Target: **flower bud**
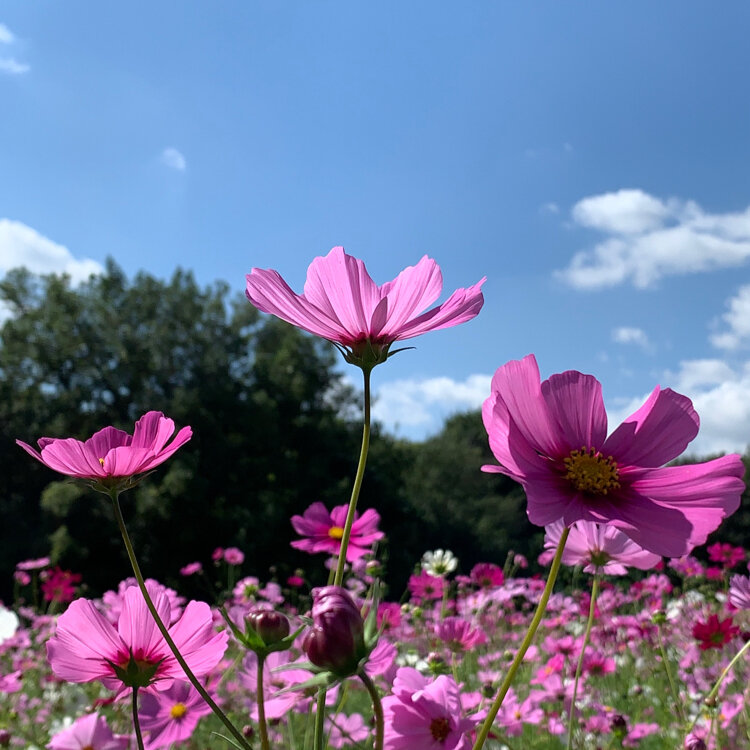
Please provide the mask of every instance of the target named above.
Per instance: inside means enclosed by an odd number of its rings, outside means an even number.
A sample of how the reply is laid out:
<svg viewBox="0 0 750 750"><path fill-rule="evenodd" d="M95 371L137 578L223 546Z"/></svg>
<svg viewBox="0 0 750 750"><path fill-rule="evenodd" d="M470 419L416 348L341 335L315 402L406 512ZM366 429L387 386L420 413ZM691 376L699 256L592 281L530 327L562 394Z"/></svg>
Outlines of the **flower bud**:
<svg viewBox="0 0 750 750"><path fill-rule="evenodd" d="M253 609L246 617L246 622L248 626L257 633L266 645L271 645L277 643L287 637L290 632L290 626L289 621L285 615L274 610L264 609Z"/></svg>
<svg viewBox="0 0 750 750"><path fill-rule="evenodd" d="M707 746L703 739L693 734L690 734L686 737L684 746L686 750L707 750Z"/></svg>
<svg viewBox="0 0 750 750"><path fill-rule="evenodd" d="M347 591L337 586L326 586L313 591L313 603L312 612L313 626L306 634L303 643L303 649L312 663L341 677L349 676L355 673L360 660L366 656L366 649L364 641L364 624L360 611Z"/></svg>
<svg viewBox="0 0 750 750"><path fill-rule="evenodd" d="M11 741L12 737L10 733L7 729L0 729L0 747L4 748L9 746Z"/></svg>

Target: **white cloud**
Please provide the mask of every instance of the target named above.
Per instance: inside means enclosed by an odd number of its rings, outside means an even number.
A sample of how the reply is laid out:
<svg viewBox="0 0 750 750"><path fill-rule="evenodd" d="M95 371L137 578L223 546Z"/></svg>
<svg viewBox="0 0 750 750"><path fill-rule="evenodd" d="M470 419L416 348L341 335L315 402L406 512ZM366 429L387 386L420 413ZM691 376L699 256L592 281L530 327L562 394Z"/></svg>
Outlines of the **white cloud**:
<svg viewBox="0 0 750 750"><path fill-rule="evenodd" d="M0 72L16 75L27 73L30 69L29 65L25 63L21 63L11 57L12 58L0 58Z"/></svg>
<svg viewBox="0 0 750 750"><path fill-rule="evenodd" d="M750 342L750 285L745 285L739 289L738 293L727 302L729 309L721 318L728 324L728 330L720 333L715 334L710 337L711 343L718 348L734 350Z"/></svg>
<svg viewBox="0 0 750 750"><path fill-rule="evenodd" d="M579 225L598 230L608 235L592 249L576 253L567 268L557 272L557 276L575 288L590 289L608 287L628 282L639 288L651 287L663 276L698 272L741 265L750 258L750 207L739 213L714 214L706 213L695 202L672 199L664 201L639 190L630 189L584 198L573 207L572 217Z"/></svg>
<svg viewBox="0 0 750 750"><path fill-rule="evenodd" d="M649 348L650 344L647 334L642 329L634 327L618 327L612 331L612 338L614 342L624 344L634 344L645 349Z"/></svg>
<svg viewBox="0 0 750 750"><path fill-rule="evenodd" d="M187 167L187 163L183 154L178 149L171 147L169 147L164 149L161 155L161 159L162 163L171 168L180 171L185 171Z"/></svg>
<svg viewBox="0 0 750 750"><path fill-rule="evenodd" d="M9 44L14 43L15 37L8 27L0 22L0 43L5 44Z"/></svg>
<svg viewBox="0 0 750 750"><path fill-rule="evenodd" d="M393 381L382 385L377 390L372 411L373 417L380 422L391 432L417 439L436 432L440 429L445 418L452 414L478 408L490 393L491 375L474 374L461 381L446 377L433 378L421 380L413 379Z"/></svg>
<svg viewBox="0 0 750 750"><path fill-rule="evenodd" d="M99 263L91 259L76 260L67 248L49 239L23 223L3 218L0 221L0 272L4 273L14 267L24 266L34 273L46 274L55 273L68 273L75 284L85 280L92 274L102 273L103 268Z"/></svg>
<svg viewBox="0 0 750 750"><path fill-rule="evenodd" d="M547 202L540 207L540 213L547 214L558 214L560 210L558 204L554 202Z"/></svg>
<svg viewBox="0 0 750 750"><path fill-rule="evenodd" d="M670 387L690 398L702 422L697 438L688 446L687 453L701 457L716 453L745 452L750 444L750 360L737 372L721 360L707 359L680 362L680 369L676 374L666 373L662 387ZM647 393L632 399L616 401L613 407L608 409L610 431L617 427L620 422L639 408L647 398Z"/></svg>

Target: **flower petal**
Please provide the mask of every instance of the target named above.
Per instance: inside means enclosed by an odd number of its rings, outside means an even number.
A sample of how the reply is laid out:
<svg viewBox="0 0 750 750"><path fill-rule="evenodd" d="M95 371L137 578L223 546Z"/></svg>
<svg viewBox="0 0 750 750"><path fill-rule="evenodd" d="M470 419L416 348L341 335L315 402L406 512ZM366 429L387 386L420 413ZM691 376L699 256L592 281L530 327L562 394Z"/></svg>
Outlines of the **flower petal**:
<svg viewBox="0 0 750 750"><path fill-rule="evenodd" d="M83 478L98 478L106 476L106 472L99 461L97 456L82 442L73 438L51 440L41 450L42 461L50 468L67 475Z"/></svg>

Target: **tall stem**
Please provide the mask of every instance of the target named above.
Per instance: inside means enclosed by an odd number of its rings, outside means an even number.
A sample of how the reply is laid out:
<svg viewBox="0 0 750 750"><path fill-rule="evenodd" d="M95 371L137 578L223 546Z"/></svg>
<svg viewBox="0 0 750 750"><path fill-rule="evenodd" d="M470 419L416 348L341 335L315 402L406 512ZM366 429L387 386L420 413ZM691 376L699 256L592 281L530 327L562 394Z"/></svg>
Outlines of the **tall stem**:
<svg viewBox="0 0 750 750"><path fill-rule="evenodd" d="M377 688L367 674L363 670L359 672L359 676L366 688L371 698L375 720L375 742L372 750L383 750L384 736L384 718L382 706L379 694Z"/></svg>
<svg viewBox="0 0 750 750"><path fill-rule="evenodd" d="M566 527L561 536L551 567L543 593L527 632L499 690L498 694L478 734L473 750L481 750L489 734L491 727L526 653L532 642L537 629L542 619L559 571L563 550L569 534L569 528Z"/></svg>
<svg viewBox="0 0 750 750"><path fill-rule="evenodd" d="M586 648L589 642L591 632L595 616L596 606L596 601L599 589L599 575L595 575L592 585L591 598L587 623L575 673L573 694L569 713L568 728L567 750L572 750L573 735L575 727L577 723L577 716L575 712L578 687L583 665Z"/></svg>
<svg viewBox="0 0 750 750"><path fill-rule="evenodd" d="M219 718L230 733L244 750L254 750L242 734L232 723L213 699L189 667L170 635L166 626L162 621L148 592L121 512L117 490L112 492L110 496L116 520L118 524L136 580L144 598L146 604L162 636L191 683L211 709Z"/></svg>
<svg viewBox="0 0 750 750"><path fill-rule="evenodd" d="M673 677L667 653L664 646L661 623L657 623L657 639L662 661L676 710L680 720L684 723L686 719L682 705L680 695Z"/></svg>
<svg viewBox="0 0 750 750"><path fill-rule="evenodd" d="M258 710L258 718L262 750L269 750L270 747L269 742L265 712L264 697L264 690L263 675L265 660L265 656L257 653L257 694L256 694Z"/></svg>
<svg viewBox="0 0 750 750"><path fill-rule="evenodd" d="M364 418L361 448L359 460L351 495L343 533L334 583L337 587L342 585L346 560L346 555L358 500L363 480L369 447L370 433L370 409L371 405L370 386L370 370L363 369L364 381Z"/></svg>
<svg viewBox="0 0 750 750"><path fill-rule="evenodd" d="M316 711L315 716L314 743L314 750L323 750L324 742L324 727L325 711L326 691L325 689L321 689L318 694Z"/></svg>
<svg viewBox="0 0 750 750"><path fill-rule="evenodd" d="M138 750L144 750L144 747L138 712L137 693L139 687L135 686L132 689L132 709L133 721L137 744Z"/></svg>

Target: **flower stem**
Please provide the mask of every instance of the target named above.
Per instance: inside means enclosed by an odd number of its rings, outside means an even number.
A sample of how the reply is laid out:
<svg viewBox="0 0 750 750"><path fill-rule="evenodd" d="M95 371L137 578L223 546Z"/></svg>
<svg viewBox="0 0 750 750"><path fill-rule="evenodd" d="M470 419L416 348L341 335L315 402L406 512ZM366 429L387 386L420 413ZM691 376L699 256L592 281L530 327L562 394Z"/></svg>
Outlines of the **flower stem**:
<svg viewBox="0 0 750 750"><path fill-rule="evenodd" d="M560 567L563 550L569 534L569 528L566 527L563 531L553 560L546 584L539 603L525 636L500 688L495 700L478 734L473 750L481 750L488 736L495 718L529 647L532 642L537 629L542 619Z"/></svg>
<svg viewBox="0 0 750 750"><path fill-rule="evenodd" d="M318 694L317 705L315 715L314 744L314 750L323 750L324 742L324 726L325 712L326 690L322 689Z"/></svg>
<svg viewBox="0 0 750 750"><path fill-rule="evenodd" d="M371 405L370 384L370 370L363 369L364 381L364 418L361 448L359 460L351 495L340 548L335 578L333 584L337 586L342 585L346 560L346 555L358 499L362 485L369 447L370 433L370 409Z"/></svg>
<svg viewBox="0 0 750 750"><path fill-rule="evenodd" d="M685 722L686 719L678 690L672 674L667 653L664 646L661 623L657 623L657 638L659 649L672 696L674 701L676 710L681 722Z"/></svg>
<svg viewBox="0 0 750 750"><path fill-rule="evenodd" d="M358 674L365 687L370 695L372 701L374 717L376 722L375 727L376 736L373 750L383 750L384 736L384 718L382 706L379 694L377 688L363 669Z"/></svg>
<svg viewBox="0 0 750 750"><path fill-rule="evenodd" d="M218 717L230 733L244 750L252 750L252 746L248 743L243 735L232 723L206 690L202 684L194 674L177 648L165 625L162 621L147 590L130 538L125 525L119 503L118 492L114 489L110 495L116 520L118 524L134 574L147 606L162 636L191 683L211 709Z"/></svg>
<svg viewBox="0 0 750 750"><path fill-rule="evenodd" d="M137 695L138 687L134 686L132 690L132 709L133 721L137 744L138 750L144 750L144 746L138 713Z"/></svg>
<svg viewBox="0 0 750 750"><path fill-rule="evenodd" d="M265 662L265 656L261 654L257 654L257 692L256 696L258 709L258 719L262 750L269 750L270 747L269 742L265 712L264 697L263 673Z"/></svg>
<svg viewBox="0 0 750 750"><path fill-rule="evenodd" d="M568 731L567 750L571 750L572 746L574 730L577 723L577 716L575 712L578 687L583 665L586 648L588 644L595 616L596 606L596 601L598 594L600 577L596 574L593 579L589 612L583 640L577 664L574 681L574 685L569 714L568 727Z"/></svg>

